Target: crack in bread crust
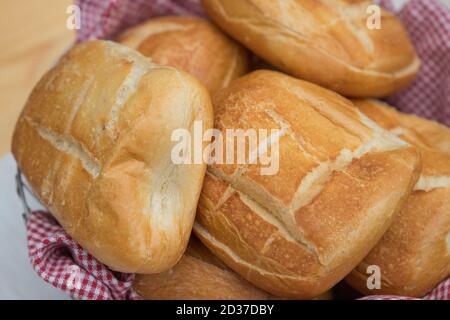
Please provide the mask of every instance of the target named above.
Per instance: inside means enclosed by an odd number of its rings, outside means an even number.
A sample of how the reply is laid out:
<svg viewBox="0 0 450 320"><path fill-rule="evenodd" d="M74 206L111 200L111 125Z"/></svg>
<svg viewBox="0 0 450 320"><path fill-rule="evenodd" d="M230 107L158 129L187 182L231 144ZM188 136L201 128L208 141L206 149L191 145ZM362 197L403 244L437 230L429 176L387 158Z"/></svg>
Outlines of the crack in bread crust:
<svg viewBox="0 0 450 320"><path fill-rule="evenodd" d="M417 183L414 188L415 191L428 191L426 192L439 188L445 188L450 187L450 176L427 176L421 175L418 182Z"/></svg>
<svg viewBox="0 0 450 320"><path fill-rule="evenodd" d="M245 260L236 255L231 249L216 239L200 224L196 222L194 226L196 233L206 238L215 246L226 252L229 256L233 258L233 260L241 264L243 264L248 268L257 272L261 274L273 275L281 279L287 279L300 280L304 279L309 281L311 279L308 277L304 277L296 275L297 276L292 276L280 273L270 272L264 269L255 267L254 265L249 263Z"/></svg>
<svg viewBox="0 0 450 320"><path fill-rule="evenodd" d="M67 135L59 135L51 130L40 126L34 121L30 117L25 117L26 121L32 126L43 139L47 141L56 149L72 156L80 161L83 167L94 179L98 177L101 171L101 165L97 159L89 152L88 152L84 146L73 138Z"/></svg>

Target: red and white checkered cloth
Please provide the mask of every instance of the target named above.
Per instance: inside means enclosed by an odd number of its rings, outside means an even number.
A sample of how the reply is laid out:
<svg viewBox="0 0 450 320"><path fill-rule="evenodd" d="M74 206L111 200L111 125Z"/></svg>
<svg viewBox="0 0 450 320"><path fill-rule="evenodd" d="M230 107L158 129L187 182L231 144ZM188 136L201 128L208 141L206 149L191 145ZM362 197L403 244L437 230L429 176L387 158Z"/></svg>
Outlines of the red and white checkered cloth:
<svg viewBox="0 0 450 320"><path fill-rule="evenodd" d="M33 268L46 282L66 292L74 298L79 299L87 299L108 300L112 299L121 300L128 299L135 300L142 299L131 287L134 278L134 274L122 274L111 271L87 252L71 238L50 214L44 212L36 211L27 216L27 236L30 261ZM450 278L442 283L429 294L422 299L426 300L450 300ZM367 296L361 300L421 300L408 297L388 296Z"/></svg>
<svg viewBox="0 0 450 320"><path fill-rule="evenodd" d="M450 9L438 0L410 0L397 14L407 30L422 63L418 76L410 86L388 98L388 102L404 112L413 113L426 118L436 120L450 127ZM391 0L380 0L381 4L389 10L395 12L392 5Z"/></svg>
<svg viewBox="0 0 450 320"><path fill-rule="evenodd" d="M27 221L28 245L31 263L34 269L45 281L79 299L141 299L131 288L134 275L114 273L85 251L69 236L49 214L41 212L32 212ZM411 0L398 14L408 30L415 47L422 61L422 68L417 78L411 86L389 98L389 102L401 110L417 114L450 125L450 11L436 0ZM78 34L78 42L90 39L111 39L126 28L154 16L165 15L204 15L199 0L75 0L81 9L81 29ZM450 278L422 299L433 300L450 300ZM369 296L362 298L368 300L412 300L414 298L390 296ZM381 4L392 11L393 7L390 0L380 0Z"/></svg>
<svg viewBox="0 0 450 320"><path fill-rule="evenodd" d="M96 39L112 39L119 33L129 27L137 24L151 17L169 15L190 15L203 16L204 14L199 0L75 0L76 4L80 7L81 13L81 28L78 32L77 41L82 41Z"/></svg>
<svg viewBox="0 0 450 320"><path fill-rule="evenodd" d="M98 261L71 238L50 214L44 212L36 211L28 215L26 225L29 256L32 267L46 282L66 292L75 299L104 300L120 300L129 299L136 300L141 298L130 288L134 279L134 274L120 274L112 271Z"/></svg>
<svg viewBox="0 0 450 320"><path fill-rule="evenodd" d="M437 286L434 290L421 299L408 297L403 297L388 295L379 295L367 296L358 300L450 300L450 278L449 278Z"/></svg>

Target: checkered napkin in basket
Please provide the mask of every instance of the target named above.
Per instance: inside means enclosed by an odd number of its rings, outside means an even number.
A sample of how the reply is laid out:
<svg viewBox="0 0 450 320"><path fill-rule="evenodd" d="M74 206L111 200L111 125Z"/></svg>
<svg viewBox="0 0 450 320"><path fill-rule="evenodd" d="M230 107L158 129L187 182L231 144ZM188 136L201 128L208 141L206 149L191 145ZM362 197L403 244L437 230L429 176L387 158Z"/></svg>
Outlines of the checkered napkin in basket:
<svg viewBox="0 0 450 320"><path fill-rule="evenodd" d="M137 299L141 298L130 288L134 275L114 273L81 248L59 225L48 213L34 212L27 219L28 246L31 263L35 271L47 282L65 291L73 297L79 299ZM388 101L401 110L417 114L450 125L450 11L436 0L411 0L398 14L408 31L422 62L422 68L417 78L411 86L389 98ZM78 34L78 42L90 39L111 39L121 31L150 17L164 15L204 15L199 0L75 0L81 9L82 28ZM423 299L432 300L450 300L450 280L449 278ZM364 300L413 300L413 298L392 296L367 296ZM379 0L387 9L394 10L390 0Z"/></svg>
<svg viewBox="0 0 450 320"><path fill-rule="evenodd" d="M88 253L69 236L50 214L44 212L36 211L30 214L27 219L27 232L28 248L32 267L46 282L66 292L74 298L79 299L90 299L105 300L116 299L120 300L129 299L136 300L141 299L131 288L134 277L132 274L121 274L113 272ZM429 294L422 299L426 300L450 300L450 278L442 283ZM421 300L407 297L388 296L366 296L362 300Z"/></svg>
<svg viewBox="0 0 450 320"><path fill-rule="evenodd" d="M113 272L87 252L69 236L50 214L44 212L36 211L28 215L26 225L29 256L32 267L46 282L66 292L75 299L104 300L123 300L127 299L136 300L141 298L131 289L132 282L134 278L134 274L121 274Z"/></svg>
<svg viewBox="0 0 450 320"><path fill-rule="evenodd" d="M418 76L411 85L397 93L387 99L388 102L404 112L413 113L423 117L436 120L450 127L450 9L438 0L410 0L397 15L402 21L408 32L422 63ZM391 0L380 0L381 4L388 10L395 12Z"/></svg>

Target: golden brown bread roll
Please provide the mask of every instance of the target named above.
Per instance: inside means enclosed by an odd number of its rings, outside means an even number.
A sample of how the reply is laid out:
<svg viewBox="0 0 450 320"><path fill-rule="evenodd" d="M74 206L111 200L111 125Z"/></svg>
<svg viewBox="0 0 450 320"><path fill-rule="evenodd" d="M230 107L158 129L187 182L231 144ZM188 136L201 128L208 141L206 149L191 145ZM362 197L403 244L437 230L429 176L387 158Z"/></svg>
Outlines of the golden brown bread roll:
<svg viewBox="0 0 450 320"><path fill-rule="evenodd" d="M210 17L222 28L232 36L254 52L282 70L292 75L321 85L347 96L362 97L378 97L390 94L407 85L415 76L420 66L420 62L400 21L393 15L381 8L381 29L369 30L366 24L369 15L366 11L373 1L365 0L348 1L342 0L286 0L282 1L262 0L203 0L203 6Z"/></svg>
<svg viewBox="0 0 450 320"><path fill-rule="evenodd" d="M184 255L178 263L170 270L160 274L148 275L137 275L133 287L143 298L151 300L153 299L160 300L166 299L185 300L261 300L269 298L269 294L258 289L249 283L227 267L217 258L197 239L193 236Z"/></svg>
<svg viewBox="0 0 450 320"><path fill-rule="evenodd" d="M152 61L159 64L172 66L190 73L200 80L212 93L225 86L232 80L246 73L248 69L248 59L246 50L219 30L216 26L203 19L191 17L167 16L152 19L124 32L118 39L119 42L139 51L146 56L151 57Z"/></svg>
<svg viewBox="0 0 450 320"><path fill-rule="evenodd" d="M420 297L432 290L439 283L450 275L450 156L446 155L435 149L428 147L426 141L422 141L421 135L416 132L413 125L428 126L429 122L414 116L414 122L404 126L412 117L399 112L383 103L373 100L360 100L354 102L361 111L385 128L397 134L402 138L418 148L422 154L423 166L421 176L412 193L389 229L377 245L357 268L347 277L347 281L356 289L365 294L389 294ZM376 265L380 267L381 275L381 289L371 291L367 287L366 280L369 275L366 270L369 265Z"/></svg>
<svg viewBox="0 0 450 320"><path fill-rule="evenodd" d="M421 118L414 115L402 114L401 118L403 119L402 124L405 128L414 129L416 134L420 135L422 142L428 146L437 150L449 156L450 156L450 128L436 122Z"/></svg>
<svg viewBox="0 0 450 320"><path fill-rule="evenodd" d="M13 138L12 151L21 169L35 193L72 237L100 261L117 271L148 273L161 272L171 268L180 258L188 243L206 165L191 165L175 166L171 160L171 150L175 143L170 140L173 129L185 128L191 132L194 120L202 120L206 129L212 125L212 108L208 92L197 80L184 72L150 63L148 58L122 45L104 41L93 41L76 46L50 71L43 77L34 89L17 123Z"/></svg>
<svg viewBox="0 0 450 320"><path fill-rule="evenodd" d="M435 149L450 156L450 128L437 122L419 117L413 114L409 114L401 112L397 112L387 105L378 100L366 100L355 100L360 108L372 118L381 125L386 128L400 134L404 140L410 141L412 138L415 144L422 144L430 148Z"/></svg>
<svg viewBox="0 0 450 320"><path fill-rule="evenodd" d="M259 165L213 165L208 168L200 198L194 231L204 244L229 266L249 281L276 296L298 298L310 298L321 294L347 275L364 257L379 240L390 224L394 215L417 181L420 170L420 157L416 150L375 124L357 110L350 101L330 91L309 83L273 71L256 71L234 81L214 97L215 127L223 132L228 128L279 129L279 171L273 176L260 176Z"/></svg>
<svg viewBox="0 0 450 320"><path fill-rule="evenodd" d="M333 291L331 290L329 290L312 299L313 300L333 300L335 299L335 295Z"/></svg>
<svg viewBox="0 0 450 320"><path fill-rule="evenodd" d="M280 299L257 288L238 275L215 256L193 235L190 240L189 244L185 253L178 263L172 269L160 274L147 275L137 274L132 287L145 299L152 300L252 300ZM314 298L314 300L330 300L334 299L333 291L328 291Z"/></svg>

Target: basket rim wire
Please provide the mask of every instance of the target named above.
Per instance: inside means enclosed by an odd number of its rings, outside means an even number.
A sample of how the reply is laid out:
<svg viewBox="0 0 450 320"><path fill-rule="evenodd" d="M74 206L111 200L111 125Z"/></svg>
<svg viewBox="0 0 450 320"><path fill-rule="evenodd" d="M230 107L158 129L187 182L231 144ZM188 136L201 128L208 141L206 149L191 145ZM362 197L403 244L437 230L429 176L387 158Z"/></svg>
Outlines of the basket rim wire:
<svg viewBox="0 0 450 320"><path fill-rule="evenodd" d="M40 202L34 195L33 191L31 189L26 182L24 177L22 177L22 173L19 167L17 167L17 170L15 178L16 186L16 191L19 198L22 204L23 208L22 217L25 223L26 223L33 210L31 208L29 204L29 201L27 197L30 197L39 201Z"/></svg>

